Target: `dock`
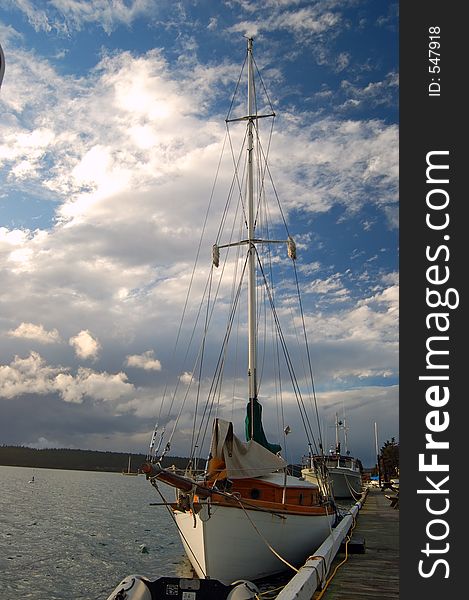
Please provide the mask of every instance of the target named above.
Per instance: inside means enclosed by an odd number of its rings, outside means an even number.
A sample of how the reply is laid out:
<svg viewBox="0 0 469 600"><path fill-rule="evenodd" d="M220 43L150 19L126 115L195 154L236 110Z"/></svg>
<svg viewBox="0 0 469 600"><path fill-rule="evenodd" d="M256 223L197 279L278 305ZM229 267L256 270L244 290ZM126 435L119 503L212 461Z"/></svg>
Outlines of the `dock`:
<svg viewBox="0 0 469 600"><path fill-rule="evenodd" d="M348 553L347 561L339 568L324 592L319 591L313 596L313 600L317 600L320 595L323 600L336 600L346 598L350 600L371 600L385 598L389 600L398 600L399 596L399 510L394 507L383 491L378 488L370 488L365 502L360 512L351 538L364 539L364 553ZM339 552L333 562L329 574L329 578L338 564L344 560L345 553Z"/></svg>
<svg viewBox="0 0 469 600"><path fill-rule="evenodd" d="M370 487L363 503L356 515L353 526L349 533L351 540L345 552L345 539L331 563L325 559L322 564L328 562L327 574L321 571L319 562L313 570L307 562L285 587L277 598L283 600L344 600L376 600L384 598L388 600L399 600L399 509L393 506L382 490L376 487ZM332 556L326 543L324 551L319 550L319 554ZM335 571L339 563L343 564Z"/></svg>

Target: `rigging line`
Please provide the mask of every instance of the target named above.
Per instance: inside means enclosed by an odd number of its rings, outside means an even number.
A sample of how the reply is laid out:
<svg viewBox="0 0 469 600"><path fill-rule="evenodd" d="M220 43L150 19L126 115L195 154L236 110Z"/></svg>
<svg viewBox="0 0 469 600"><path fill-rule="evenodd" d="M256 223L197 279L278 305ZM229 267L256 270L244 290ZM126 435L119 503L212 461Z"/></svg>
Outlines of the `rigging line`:
<svg viewBox="0 0 469 600"><path fill-rule="evenodd" d="M238 366L238 353L240 345L240 335L239 337L241 316L240 311L237 311L237 319L236 334L235 349L233 369L232 401L231 413L231 422L234 418L235 401ZM235 271L233 281L232 302L234 298L235 284L238 276L238 268L241 263L240 259L241 249L241 245L236 246ZM240 219L239 225L238 239L242 239L241 234L242 234L243 224Z"/></svg>
<svg viewBox="0 0 469 600"><path fill-rule="evenodd" d="M247 51L242 65L238 79L232 98L227 115L225 121L228 120L232 110L234 102L240 83L245 67L247 61L248 55L248 51Z"/></svg>
<svg viewBox="0 0 469 600"><path fill-rule="evenodd" d="M234 259L234 272L232 282L230 297L230 311L235 311L234 305L236 296L237 287L236 282L238 279L238 271L240 263L240 258L241 246L236 244L236 255ZM234 412L234 402L236 387L236 376L238 360L239 336L240 325L239 327L240 314L237 310L238 318L238 325L236 328L237 335L236 336L233 377L232 394L231 393L232 401L232 413L231 420L233 420ZM237 215L239 207L239 202L233 221L233 225L229 240L233 240L234 226L237 220ZM242 239L241 235L243 226L242 219L239 224L238 239ZM228 260L229 249L225 258L226 263ZM221 382L219 388L219 397L221 392ZM224 369L224 364L222 368Z"/></svg>
<svg viewBox="0 0 469 600"><path fill-rule="evenodd" d="M272 349L273 355L276 359L276 369L273 370L274 376L275 393L277 413L277 419L278 427L281 422L282 431L278 431L278 439L283 438L283 446L285 450L285 457L287 454L287 444L285 430L286 425L285 423L281 374L279 344L278 341L278 335L273 318L271 321L271 331ZM272 300L275 305L275 291L273 271L271 244L266 245L266 261L268 265L272 296ZM269 219L267 216L270 211L264 197L264 208L266 215L265 221L266 239L270 239ZM281 419L278 418L279 406L280 406Z"/></svg>
<svg viewBox="0 0 469 600"><path fill-rule="evenodd" d="M173 362L179 342L180 336L185 318L187 308L194 278L196 269L198 262L202 245L202 241L204 236L213 198L216 185L220 169L223 154L227 138L227 134L225 133L219 160L217 167L216 172L209 199L209 201L204 220L198 246L187 293L184 304L183 310L178 329L172 355L171 362ZM166 396L167 391L169 384L169 379L167 379L163 393L163 397L161 402L157 421L154 430L156 430L158 426Z"/></svg>
<svg viewBox="0 0 469 600"><path fill-rule="evenodd" d="M259 169L258 179L260 183L259 188L259 199L255 219L256 224L260 208L261 196L265 195L265 178L268 167L268 156L269 156L275 118L275 115L272 120L267 146L267 150L264 152L259 129L260 124L255 122L254 126L256 133L257 150L259 159L258 171ZM262 157L262 164L264 168L262 170L260 158ZM273 186L272 179L271 182Z"/></svg>
<svg viewBox="0 0 469 600"><path fill-rule="evenodd" d="M209 277L210 281L208 294L207 301L207 305L205 317L204 333L202 343L201 353L201 357L199 363L199 373L197 385L197 389L195 406L192 432L190 462L191 464L194 457L195 449L193 444L194 442L195 429L197 417L200 394L201 388L201 384L205 346L208 323L210 303L210 298L213 276L213 267L210 271L210 275Z"/></svg>
<svg viewBox="0 0 469 600"><path fill-rule="evenodd" d="M216 243L218 243L225 225L228 214L228 210L234 195L235 181L237 184L239 197L242 201L242 191L239 179L239 165L243 155L243 151L246 141L246 132L240 151L237 162L234 154L234 150L228 126L226 126L226 135L229 142L231 155L234 167L234 171L227 197L221 221L218 230L216 238ZM244 204L243 206L243 212L244 210ZM244 180L244 173L243 178Z"/></svg>
<svg viewBox="0 0 469 600"><path fill-rule="evenodd" d="M281 431L278 431L279 439L283 438L283 446L285 450L285 458L288 454L287 439L285 431L286 426L284 410L283 395L281 370L280 361L279 338L274 319L271 319L271 326L272 330L271 334L273 355L276 360L276 369L273 370L274 374L275 392L277 411L277 421L279 425L281 422ZM271 246L267 245L268 264L270 281L271 287L272 301L275 307L275 291ZM266 233L267 231L267 240L269 237L269 229L267 224ZM279 408L280 408L281 419L278 418Z"/></svg>
<svg viewBox="0 0 469 600"><path fill-rule="evenodd" d="M265 300L264 302L265 294L264 289L260 289L257 294L258 296L257 305L258 309L257 326L256 337L257 335L258 341L260 337L262 340L262 347L258 342L258 363L261 356L260 365L258 364L257 371L258 369L257 378L258 383L257 390L260 395L260 390L262 386L266 356L267 334L267 308ZM263 326L262 336L261 334L261 321ZM261 316L261 306L263 309ZM260 297L262 293L262 299Z"/></svg>
<svg viewBox="0 0 469 600"><path fill-rule="evenodd" d="M218 282L217 288L211 308L209 321L208 321L205 334L207 333L209 325L208 323L211 321L215 308L216 303L223 278L223 275L227 265L228 261L228 252L225 256L225 258ZM233 306L236 290L236 280L238 268L238 262L240 250L238 246L237 253L237 257L235 272L235 278L233 282L231 294L231 310L235 310ZM203 414L201 418L201 423L200 427L202 427L204 416L206 412L208 403L210 402L210 392L207 398L205 409ZM230 241L233 239L234 229L234 224L236 221L236 215L238 211L237 208L233 223L233 227L231 231L229 239ZM202 445L205 438L204 434L201 445ZM208 420L207 422L205 432L208 425ZM213 265L212 268L213 271Z"/></svg>
<svg viewBox="0 0 469 600"><path fill-rule="evenodd" d="M224 261L218 281L217 287L210 312L210 315L201 345L198 352L193 368L191 372L193 374L196 370L208 329L210 323L212 319L220 289L221 284L228 260L228 254L227 254ZM183 362L185 364L195 333L205 299L207 295L207 290L211 279L209 277L206 283L203 295L199 307L196 319ZM193 375L186 390L181 408L177 417L168 442L170 444L174 435L177 426L190 389L193 379ZM171 410L179 387L180 379L178 379L171 403L170 410ZM234 222L230 235L230 241L232 240L234 232ZM213 271L213 264L211 268L211 274ZM207 403L211 400L208 396ZM235 218L238 211L238 208L236 211ZM235 286L233 282L233 290Z"/></svg>
<svg viewBox="0 0 469 600"><path fill-rule="evenodd" d="M193 374L196 370L198 364L201 357L202 349L204 345L206 337L206 332L205 331L191 373L191 378L186 390L180 409L174 424L173 429L170 435L168 443L169 445L171 443L178 425L179 421L189 393L190 388L194 379ZM226 265L226 260L225 260L218 284L214 300L211 308L209 322L211 321L213 314L216 300L220 288L222 276ZM178 378L175 394L177 390L179 385L180 380ZM191 344L195 331L195 326L190 341ZM204 299L207 288L208 282L207 282L203 298ZM201 309L200 307L199 310L197 321L200 315ZM176 396L174 394L172 405ZM186 358L188 353L189 347L186 352ZM213 271L213 264L210 270Z"/></svg>
<svg viewBox="0 0 469 600"><path fill-rule="evenodd" d="M242 283L246 269L247 261L247 257L246 259L241 278L230 314L228 321L224 339L219 355L217 363L208 395L203 417L204 418L208 408L208 413L202 439L205 440L206 433L211 415L216 391L219 389L220 382L223 366L223 358L225 355L225 349L228 342L234 320L234 317L241 293ZM213 400L209 399L213 396ZM199 435L202 430L200 428ZM199 438L198 436L197 441L198 443Z"/></svg>
<svg viewBox="0 0 469 600"><path fill-rule="evenodd" d="M233 305L231 309L221 349L218 358L215 370L207 397L207 400L201 420L201 426L196 439L196 443L199 445L200 436L202 432L202 424L205 420L205 427L203 431L203 440L205 437L214 401L209 399L216 394L214 390L217 390L220 378L220 367L224 353L225 347L228 341L234 319L234 317L241 293L242 285L247 264L248 256L246 257L236 295ZM208 410L207 418L205 418L207 411ZM207 407L210 403L210 408Z"/></svg>
<svg viewBox="0 0 469 600"><path fill-rule="evenodd" d="M198 309L194 325L186 348L186 352L182 364L184 368L188 357L197 328L207 292L210 282L211 273L210 273L205 285L204 291ZM169 417L177 395L181 381L178 377L167 414ZM199 357L200 357L201 348L200 346L198 352L191 374L195 371ZM174 427L169 439L168 443L171 443L174 432ZM175 425L176 425L180 416L179 412ZM192 381L192 377L188 386L189 388L192 382ZM213 266L210 271L213 272ZM188 392L186 390L186 398ZM203 344L203 339L201 345Z"/></svg>
<svg viewBox="0 0 469 600"><path fill-rule="evenodd" d="M230 146L231 155L233 160L234 170L233 181L237 181L239 197L243 210L244 219L246 228L248 220L245 205L243 201L244 197L242 187L243 189L243 182L245 181L246 165L246 159L244 162L244 169L241 180L239 178L239 165L244 154L244 149L246 145L247 137L247 128L246 128L242 145L239 153L238 160L235 159L235 154L228 124L226 125L227 133Z"/></svg>
<svg viewBox="0 0 469 600"><path fill-rule="evenodd" d="M269 105L272 112L275 112L274 109L273 105L271 101L265 85L259 69L255 60L254 55L252 55L252 60L256 70L258 77L263 89L267 99Z"/></svg>
<svg viewBox="0 0 469 600"><path fill-rule="evenodd" d="M283 397L283 393L280 360L279 341L278 334L275 328L275 324L272 320L272 338L275 348L273 351L277 361L277 370L275 373L275 379L277 406L277 412L279 404L280 406L282 429L281 435L283 436L283 446L285 449L285 457L287 457L288 453L286 426ZM275 294L274 273L272 259L272 254L271 245L267 245L267 250L269 273L272 297L272 301L275 307ZM271 238L270 237L269 221L266 217L266 227L267 239ZM265 209L266 213L270 213L267 203L265 201Z"/></svg>
<svg viewBox="0 0 469 600"><path fill-rule="evenodd" d="M303 353L300 353L300 358L303 376L303 380L304 380L307 387L306 394L308 397L312 410L314 407L313 403L313 399L314 390L311 382L310 381L310 375L308 374L304 358ZM302 347L298 330L295 320L296 312L295 315L291 306L289 307L292 326L294 331L297 344L298 348ZM321 429L318 423L319 441L321 445L322 439Z"/></svg>
<svg viewBox="0 0 469 600"><path fill-rule="evenodd" d="M282 220L288 236L290 234L286 220L280 201L278 193L276 189L267 159L267 158L263 151L262 144L260 148L262 152L263 159L265 164L267 173L268 173L269 177L275 197L276 197L277 203Z"/></svg>
<svg viewBox="0 0 469 600"><path fill-rule="evenodd" d="M192 549L187 539L178 524L171 508L159 489L156 483L157 482L152 480L157 478L150 478L150 482L157 491L164 503L180 535L184 540L188 548L199 567L205 578L207 578L206 573L199 562L195 553Z"/></svg>
<svg viewBox="0 0 469 600"><path fill-rule="evenodd" d="M236 308L238 304L241 286L238 293L236 284L238 273L240 253L241 251L239 244L236 247L235 271L232 284L230 305L229 320L231 320L230 331L227 338L227 342L222 351L221 356L222 360L220 365L219 376L216 386L218 391L216 404L217 406L216 415L217 417L220 404L220 400L222 389L225 366L229 339L234 322L234 318L237 311ZM240 203L238 203L229 239L230 243L232 241ZM238 239L241 239L242 222L241 224L240 222ZM228 250L225 260L227 264L229 252L229 251ZM215 403L215 393L214 391L212 403ZM243 274L241 277L240 286L243 279ZM233 378L233 386L235 386L235 381Z"/></svg>
<svg viewBox="0 0 469 600"><path fill-rule="evenodd" d="M188 385L178 414L175 421L172 432L171 432L167 446L171 443L184 407L189 393L189 391L194 379L193 374L196 370L199 362L206 337L206 332L205 331L191 372L191 378ZM221 276L216 291L214 302L211 309L209 323L213 315L214 307L220 286ZM197 317L197 322L200 317L201 310L206 294L208 284L208 280L206 286L201 304ZM180 379L179 377L171 406L172 407L180 383ZM189 343L191 346L194 335L197 323L196 322ZM189 351L189 346L187 347L184 363ZM225 263L221 272L223 272L225 267ZM213 264L210 270L213 271ZM164 453L160 459L163 459Z"/></svg>
<svg viewBox="0 0 469 600"><path fill-rule="evenodd" d="M303 400L300 388L296 377L295 372L288 348L282 331L269 286L262 264L256 250L256 256L257 256L261 272L263 276L265 287L267 291L272 311L279 335L285 359L297 400L298 405L307 436L308 438L308 431L315 446L317 447L316 441L314 436L306 409Z"/></svg>
<svg viewBox="0 0 469 600"><path fill-rule="evenodd" d="M241 247L237 246L235 262L235 268L231 292L230 310L233 314L236 310L236 304L238 300L236 298L236 288L237 290L236 281L238 276L238 272ZM212 306L210 317L210 322L214 311L216 302L223 278L223 274L228 263L229 252L227 252L224 261L222 271L219 278L217 289ZM230 243L232 241L234 233L234 225L237 220L237 215L239 208L239 203L234 216L233 225L229 238ZM201 418L201 423L200 428L202 427L204 416L206 413L207 407L209 403L215 401L210 399L211 392L208 393L205 410ZM207 420L202 439L199 447L201 453L203 443L204 443L206 432L208 425L208 420ZM240 222L240 232L241 234L242 225ZM241 238L240 234L238 238ZM209 414L211 414L211 410Z"/></svg>
<svg viewBox="0 0 469 600"><path fill-rule="evenodd" d="M252 526L256 532L266 545L271 552L283 563L294 571L298 573L300 571L292 565L277 552L268 541L260 531L252 520L240 499L238 499L239 504Z"/></svg>
<svg viewBox="0 0 469 600"><path fill-rule="evenodd" d="M306 425L307 420L307 416L301 396L301 392L296 378L293 366L283 334L273 300L271 296L264 270L261 264L260 265L261 274L263 274L265 286L267 290L272 312L276 326L278 335L284 355L287 368L289 372L293 388L300 412L300 413L308 440L310 439L308 433L310 433L313 439L315 439L309 426L310 432L308 432L308 429Z"/></svg>
<svg viewBox="0 0 469 600"><path fill-rule="evenodd" d="M318 408L315 387L312 365L307 335L302 301L300 292L297 268L294 260L293 265L294 269L296 285L301 317L302 321L302 325L306 349L311 381L313 396L315 410L319 435L320 448L323 448L323 442Z"/></svg>

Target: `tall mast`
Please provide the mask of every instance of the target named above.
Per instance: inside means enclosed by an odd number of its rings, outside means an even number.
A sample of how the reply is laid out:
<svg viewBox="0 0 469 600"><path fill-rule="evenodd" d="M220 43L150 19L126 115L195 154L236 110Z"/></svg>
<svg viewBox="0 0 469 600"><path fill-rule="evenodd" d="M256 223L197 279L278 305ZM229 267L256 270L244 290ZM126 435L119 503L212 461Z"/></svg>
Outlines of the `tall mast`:
<svg viewBox="0 0 469 600"><path fill-rule="evenodd" d="M253 57L252 53L253 39L249 38L247 44L248 108L248 124L247 137L248 167L247 172L248 238L249 251L248 268L248 374L249 398L251 405L252 417L254 400L257 399L257 387L256 364L257 360L256 335L256 250L254 242L255 236L254 208L253 151L253 122L256 117L255 96L253 73ZM253 429L254 419L251 418L251 439L253 436Z"/></svg>
<svg viewBox="0 0 469 600"><path fill-rule="evenodd" d="M340 445L339 428L339 424L338 413L336 413L335 416L335 442L336 442L335 446L335 450L337 454L340 454Z"/></svg>
<svg viewBox="0 0 469 600"><path fill-rule="evenodd" d="M247 121L247 177L246 181L247 189L247 238L238 242L220 245L214 244L212 251L213 264L217 267L219 266L219 249L242 244L248 244L247 283L248 281L248 385L250 412L250 431L247 431L247 438L254 439L254 408L258 393L257 372L257 341L256 336L257 332L256 313L256 266L257 256L256 243L287 243L289 256L296 259L294 242L290 237L286 240L262 240L257 238L255 234L256 225L255 220L254 151L254 131L255 123L260 118L275 117L274 111L268 114L258 115L255 90L254 75L253 38L247 38L247 80L248 86L247 115L240 118L226 119L227 123L238 121Z"/></svg>

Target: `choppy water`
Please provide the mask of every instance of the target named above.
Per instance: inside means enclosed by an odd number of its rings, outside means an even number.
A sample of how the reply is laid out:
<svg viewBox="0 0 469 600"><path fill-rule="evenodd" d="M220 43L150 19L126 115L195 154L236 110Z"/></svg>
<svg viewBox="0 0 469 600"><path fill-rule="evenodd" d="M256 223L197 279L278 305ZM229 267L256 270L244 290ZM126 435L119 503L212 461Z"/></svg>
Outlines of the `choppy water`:
<svg viewBox="0 0 469 600"><path fill-rule="evenodd" d="M11 467L0 466L0 598L7 600L105 600L124 576L137 572L153 579L163 575L191 576L191 569L170 516L164 506L150 506L151 502L160 501L159 496L142 475L135 477L126 477L118 473L104 473ZM173 499L173 491L162 484L161 489L168 499ZM35 483L28 483L34 474ZM142 544L149 552L142 553Z"/></svg>

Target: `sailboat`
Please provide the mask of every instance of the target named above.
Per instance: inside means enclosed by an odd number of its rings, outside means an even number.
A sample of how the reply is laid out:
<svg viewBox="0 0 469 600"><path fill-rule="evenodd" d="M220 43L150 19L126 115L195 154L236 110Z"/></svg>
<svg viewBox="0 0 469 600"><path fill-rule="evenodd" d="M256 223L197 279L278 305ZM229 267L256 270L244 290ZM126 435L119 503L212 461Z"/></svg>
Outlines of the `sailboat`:
<svg viewBox="0 0 469 600"><path fill-rule="evenodd" d="M123 476L124 475L131 476L136 476L138 475L138 471L132 472L131 469L131 455L129 455L128 460L128 464L127 471L122 471Z"/></svg>
<svg viewBox="0 0 469 600"><path fill-rule="evenodd" d="M169 407L166 421L160 415L152 435L147 461L141 468L164 500L158 485L162 481L176 489L176 499L168 505L186 553L198 577L214 579L226 585L243 578L252 581L301 565L329 535L337 517L336 505L319 484L290 474L286 457L287 435L297 433L286 421L285 402L295 402L299 408L298 429L304 428L304 438L311 447L318 444L313 431L314 401L309 405L305 395L314 393L314 384L304 382L305 377L312 377L306 333L305 320L300 313L291 313L291 297L300 300L296 265L296 245L288 230L273 182L269 165L270 139L265 145L261 139L261 124L276 117L253 56L253 38L248 38L245 60L240 75L247 74L246 103L238 101L239 84L226 120L228 142L234 163L234 173L216 242L212 246L212 263L200 306L195 313L202 335L192 368L175 383L177 391L183 379L189 380L188 391L182 394L178 415L168 412L176 406L176 394L163 400ZM178 434L183 435L181 420L186 423L189 413L194 422L187 469L163 468L163 461ZM276 433L283 438L283 447L267 440L272 431L263 429L261 398L268 415L278 415L282 421ZM214 329L222 349L211 363L207 356L209 329ZM274 290L274 266L290 272L294 283L292 288L281 283ZM244 420L245 441L238 435L234 419L248 400ZM292 338L306 357L306 363L297 363L287 347ZM283 313L303 332L282 329ZM228 309L227 325L220 327L221 319L215 306ZM227 360L230 354L244 364L238 370ZM222 275L233 275L232 287L222 284ZM188 398L192 398L199 412L188 408ZM268 205L268 189L272 188L273 208ZM235 140L242 146L238 154L232 150ZM282 378L286 373L290 380L289 392ZM268 379L267 367L274 367L275 375ZM209 383L204 374L206 369L213 372ZM284 235L277 235L280 223L286 230ZM299 364L305 373L299 378L296 373ZM242 110L244 114L237 118L231 110ZM186 311L193 305L186 299ZM245 124L244 135L238 132ZM181 337L182 325L175 340ZM190 353L185 345L183 355ZM188 344L195 338L191 333ZM273 341L267 342L268 333Z"/></svg>
<svg viewBox="0 0 469 600"><path fill-rule="evenodd" d="M347 446L347 437L346 432L345 419L340 420L336 412L335 419L335 447L331 449L330 454L311 455L307 457L306 466L300 471L307 481L317 482L324 479L324 472L329 478L329 483L332 494L336 498L356 498L362 493L362 466L360 460L351 456ZM343 431L344 447L343 452L340 432Z"/></svg>

